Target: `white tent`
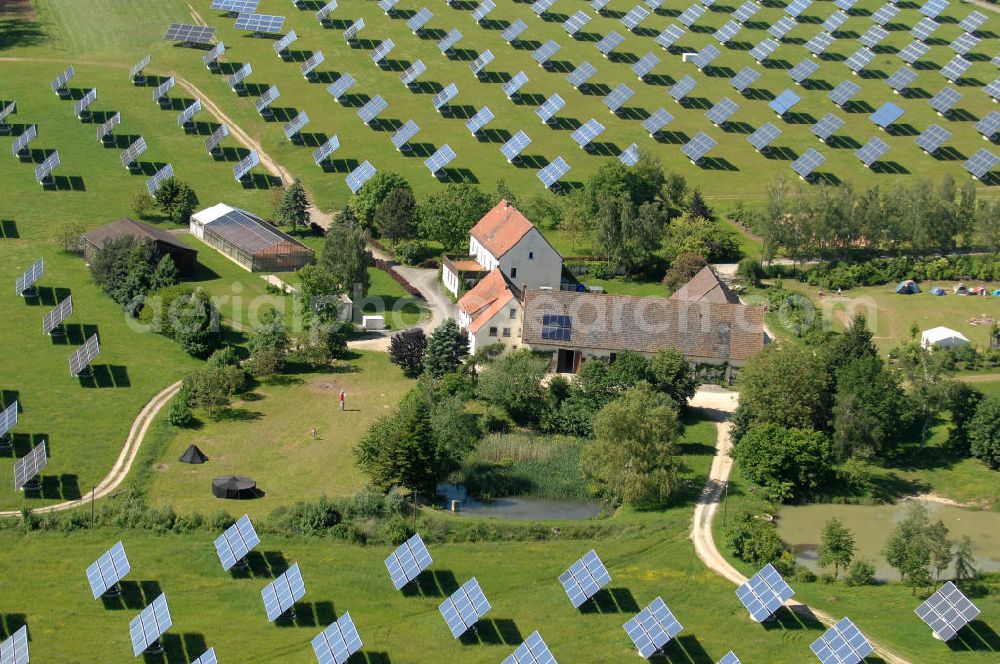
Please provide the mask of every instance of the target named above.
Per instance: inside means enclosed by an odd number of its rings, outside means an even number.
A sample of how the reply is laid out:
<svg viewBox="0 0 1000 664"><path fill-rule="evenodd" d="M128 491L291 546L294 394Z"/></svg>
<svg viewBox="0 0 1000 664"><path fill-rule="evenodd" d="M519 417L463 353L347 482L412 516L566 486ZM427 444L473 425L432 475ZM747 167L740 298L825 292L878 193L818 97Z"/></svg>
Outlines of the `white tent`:
<svg viewBox="0 0 1000 664"><path fill-rule="evenodd" d="M959 332L942 326L930 329L921 333L921 345L926 348L934 347L951 348L968 345L970 343L969 339Z"/></svg>

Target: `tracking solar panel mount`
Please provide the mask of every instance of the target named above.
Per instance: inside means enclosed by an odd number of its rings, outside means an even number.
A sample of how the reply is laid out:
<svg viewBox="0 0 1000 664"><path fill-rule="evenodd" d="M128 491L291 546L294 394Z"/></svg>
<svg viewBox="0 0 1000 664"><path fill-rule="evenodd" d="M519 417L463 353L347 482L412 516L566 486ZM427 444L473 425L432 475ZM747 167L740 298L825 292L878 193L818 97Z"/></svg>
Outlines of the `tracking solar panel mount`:
<svg viewBox="0 0 1000 664"><path fill-rule="evenodd" d="M481 26L487 23L489 14L496 9L496 3L492 0L483 0L471 14L472 18Z"/></svg>
<svg viewBox="0 0 1000 664"><path fill-rule="evenodd" d="M412 34L416 35L420 34L425 26L433 17L433 13L425 7L423 7L407 21L406 25L411 30Z"/></svg>
<svg viewBox="0 0 1000 664"><path fill-rule="evenodd" d="M214 73L220 71L219 58L225 53L225 43L220 41L207 53L202 57L204 66L210 71Z"/></svg>
<svg viewBox="0 0 1000 664"><path fill-rule="evenodd" d="M831 14L821 25L822 29L829 33L830 39L834 40L833 33L837 32L849 19L849 17L845 11L838 10Z"/></svg>
<svg viewBox="0 0 1000 664"><path fill-rule="evenodd" d="M386 59L387 57L395 47L395 45L392 39L387 38L378 44L375 49L371 52L371 58L379 67L384 69L388 67L389 63Z"/></svg>
<svg viewBox="0 0 1000 664"><path fill-rule="evenodd" d="M536 175L546 189L555 190L560 186L560 181L571 168L562 156L558 156L555 160L536 172Z"/></svg>
<svg viewBox="0 0 1000 664"><path fill-rule="evenodd" d="M991 178L990 174L1000 161L998 157L988 150L984 148L977 151L963 164L963 168L974 177L985 182Z"/></svg>
<svg viewBox="0 0 1000 664"><path fill-rule="evenodd" d="M12 437L10 433L17 424L19 411L19 402L14 400L2 410L0 410L0 448L9 449L12 444Z"/></svg>
<svg viewBox="0 0 1000 664"><path fill-rule="evenodd" d="M448 57L454 56L454 48L463 37L462 33L457 28L453 28L437 43L437 47L442 54Z"/></svg>
<svg viewBox="0 0 1000 664"><path fill-rule="evenodd" d="M784 117L800 100L800 96L790 90L786 89L775 98L768 103L769 108L779 117Z"/></svg>
<svg viewBox="0 0 1000 664"><path fill-rule="evenodd" d="M694 25L705 12L705 7L699 4L694 3L680 14L677 19L682 24L689 28Z"/></svg>
<svg viewBox="0 0 1000 664"><path fill-rule="evenodd" d="M961 99L962 95L956 90L946 86L931 98L928 102L938 115L945 117L949 117L955 104Z"/></svg>
<svg viewBox="0 0 1000 664"><path fill-rule="evenodd" d="M828 97L839 107L844 108L860 90L860 86L849 80L844 80L828 93Z"/></svg>
<svg viewBox="0 0 1000 664"><path fill-rule="evenodd" d="M76 349L70 356L68 360L70 375L74 377L88 377L92 375L90 364L99 356L100 350L100 346L98 336L95 333L88 338L84 344Z"/></svg>
<svg viewBox="0 0 1000 664"><path fill-rule="evenodd" d="M416 135L419 131L419 127L411 118L397 130L390 139L392 144L398 151L406 153L412 150L410 142Z"/></svg>
<svg viewBox="0 0 1000 664"><path fill-rule="evenodd" d="M110 144L114 142L114 130L121 124L121 116L120 112L116 112L98 127L96 133L98 141L104 144Z"/></svg>
<svg viewBox="0 0 1000 664"><path fill-rule="evenodd" d="M317 79L316 69L325 62L325 57L322 51L317 51L304 62L301 64L300 69L303 76L307 81L316 81Z"/></svg>
<svg viewBox="0 0 1000 664"><path fill-rule="evenodd" d="M78 100L74 103L74 113L78 119L84 122L89 122L93 114L89 109L93 102L97 100L97 92L96 88L92 88L85 93L83 97Z"/></svg>
<svg viewBox="0 0 1000 664"><path fill-rule="evenodd" d="M246 63L241 66L241 68L232 74L227 81L230 88L235 92L239 93L245 91L245 81L253 72L252 67L250 63Z"/></svg>
<svg viewBox="0 0 1000 664"><path fill-rule="evenodd" d="M486 76L486 66L494 60L494 55L490 49L487 50L478 55L474 61L470 63L470 70L479 80L483 80Z"/></svg>
<svg viewBox="0 0 1000 664"><path fill-rule="evenodd" d="M734 20L730 20L721 27L713 34L713 38L721 44L724 45L730 42L742 29L742 24Z"/></svg>
<svg viewBox="0 0 1000 664"><path fill-rule="evenodd" d="M364 184L366 182L375 175L376 170L369 161L366 160L347 175L345 182L351 191L356 194Z"/></svg>
<svg viewBox="0 0 1000 664"><path fill-rule="evenodd" d="M302 130L309 124L310 119L304 111L300 111L294 118L283 127L284 134L289 141L298 142L302 142Z"/></svg>
<svg viewBox="0 0 1000 664"><path fill-rule="evenodd" d="M449 103L458 95L458 88L456 84L451 83L432 97L432 104L435 109L443 115L450 114L451 110Z"/></svg>
<svg viewBox="0 0 1000 664"><path fill-rule="evenodd" d="M11 101L9 102L0 102L0 135L9 135L11 131L11 127L8 121L11 115L16 113L16 101Z"/></svg>
<svg viewBox="0 0 1000 664"><path fill-rule="evenodd" d="M773 52L779 48L780 44L776 41L772 39L764 39L749 51L749 55L760 64L764 62Z"/></svg>
<svg viewBox="0 0 1000 664"><path fill-rule="evenodd" d="M258 153L254 150L240 161L233 169L234 177L235 181L240 182L250 181L251 177L251 170L260 164Z"/></svg>
<svg viewBox="0 0 1000 664"><path fill-rule="evenodd" d="M87 568L86 572L92 592L93 599L104 598L113 598L120 595L120 581L131 572L131 568L121 541L119 541Z"/></svg>
<svg viewBox="0 0 1000 664"><path fill-rule="evenodd" d="M844 121L840 118L832 113L826 113L816 124L811 127L811 131L816 135L821 142L827 143L835 132L844 125Z"/></svg>
<svg viewBox="0 0 1000 664"><path fill-rule="evenodd" d="M168 97L169 93L175 85L175 81L174 77L170 77L155 88L152 94L152 99L162 107L165 108L170 105L170 101Z"/></svg>
<svg viewBox="0 0 1000 664"><path fill-rule="evenodd" d="M940 73L946 78L953 83L963 76L971 65L971 62L960 55L955 55L945 66L941 68Z"/></svg>
<svg viewBox="0 0 1000 664"><path fill-rule="evenodd" d="M920 135L915 138L915 142L927 155L934 155L941 146L952 136L951 132L937 125L932 124L925 129ZM1000 115L998 115L998 121L1000 121Z"/></svg>
<svg viewBox="0 0 1000 664"><path fill-rule="evenodd" d="M873 652L872 646L850 619L845 617L828 630L811 644L810 649L822 664L858 664L866 657Z"/></svg>
<svg viewBox="0 0 1000 664"><path fill-rule="evenodd" d="M871 21L879 27L887 25L897 16L900 10L899 8L890 2L887 2L874 12Z"/></svg>
<svg viewBox="0 0 1000 664"><path fill-rule="evenodd" d="M863 45L869 48L874 48L880 44L889 34L887 30L878 25L874 25L858 38L858 41Z"/></svg>
<svg viewBox="0 0 1000 664"><path fill-rule="evenodd" d="M679 80L668 90L668 94L679 104L686 98L691 91L696 87L697 83L691 76L686 75Z"/></svg>
<svg viewBox="0 0 1000 664"><path fill-rule="evenodd" d="M681 151L690 161L694 165L699 165L702 161L704 157L717 143L714 139L702 132L698 132L689 142L682 146Z"/></svg>
<svg viewBox="0 0 1000 664"><path fill-rule="evenodd" d="M69 81L75 76L74 66L70 65L51 82L50 86L53 92L62 98L68 97L70 93L68 86Z"/></svg>
<svg viewBox="0 0 1000 664"><path fill-rule="evenodd" d="M774 38L778 40L783 40L788 33L798 25L795 20L788 16L782 16L772 25L766 31Z"/></svg>
<svg viewBox="0 0 1000 664"><path fill-rule="evenodd" d="M147 55L131 67L129 74L129 79L134 85L139 86L145 85L146 79L144 72L151 62L151 55Z"/></svg>
<svg viewBox="0 0 1000 664"><path fill-rule="evenodd" d="M602 100L612 114L617 114L621 112L625 104L635 95L634 91L624 84L619 84Z"/></svg>
<svg viewBox="0 0 1000 664"><path fill-rule="evenodd" d="M561 50L561 46L555 40L548 40L532 53L532 57L540 67L547 68L551 59Z"/></svg>
<svg viewBox="0 0 1000 664"><path fill-rule="evenodd" d="M421 75L426 72L427 68L422 60L417 60L403 71L400 75L401 82L407 87L411 89L417 87L417 78Z"/></svg>
<svg viewBox="0 0 1000 664"><path fill-rule="evenodd" d="M354 653L358 652L364 645L349 613L346 612L314 638L311 643L319 664L346 664Z"/></svg>
<svg viewBox="0 0 1000 664"><path fill-rule="evenodd" d="M565 78L575 89L580 90L584 88L588 82L597 72L597 68L585 61L584 61Z"/></svg>
<svg viewBox="0 0 1000 664"><path fill-rule="evenodd" d="M417 578L433 561L422 539L419 534L414 534L385 559L385 564L395 588L398 591Z"/></svg>
<svg viewBox="0 0 1000 664"><path fill-rule="evenodd" d="M538 631L535 631L521 644L515 649L513 653L503 660L502 664L554 664L557 662Z"/></svg>
<svg viewBox="0 0 1000 664"><path fill-rule="evenodd" d="M770 619L775 613L794 593L774 567L769 563L751 577L735 591L742 604L746 607L754 621L760 623Z"/></svg>
<svg viewBox="0 0 1000 664"><path fill-rule="evenodd" d="M940 27L940 23L929 17L924 17L910 30L910 34L916 39L923 42L930 38L933 33Z"/></svg>
<svg viewBox="0 0 1000 664"><path fill-rule="evenodd" d="M236 30L249 31L254 37L267 34L281 34L285 20L284 16L250 13L242 13L238 15L234 26Z"/></svg>
<svg viewBox="0 0 1000 664"><path fill-rule="evenodd" d="M331 155L340 147L339 137L335 134L317 148L313 153L314 163L322 168L324 164L329 164Z"/></svg>
<svg viewBox="0 0 1000 664"><path fill-rule="evenodd" d="M199 44L210 44L215 35L215 28L204 26L190 24L172 23L168 28L162 40L167 41L175 42L185 46L189 46Z"/></svg>
<svg viewBox="0 0 1000 664"><path fill-rule="evenodd" d="M596 49L601 53L603 57L608 58L611 53L624 41L624 37L616 32L612 31L595 44Z"/></svg>
<svg viewBox="0 0 1000 664"><path fill-rule="evenodd" d="M120 159L123 167L131 171L136 171L140 169L141 165L138 158L147 152L147 146L143 137L139 136L136 140L131 143L120 155Z"/></svg>
<svg viewBox="0 0 1000 664"><path fill-rule="evenodd" d="M224 571L228 571L232 569L246 569L246 556L260 543L260 539L253 527L249 517L245 514L238 519L233 525L226 529L222 535L215 539L214 544Z"/></svg>
<svg viewBox="0 0 1000 664"><path fill-rule="evenodd" d="M530 7L533 12L538 18L542 18L547 13L551 6L555 4L556 0L535 0Z"/></svg>
<svg viewBox="0 0 1000 664"><path fill-rule="evenodd" d="M269 622L274 622L283 615L288 614L294 616L294 604L304 596L306 591L298 563L295 563L285 572L262 589L261 594Z"/></svg>
<svg viewBox="0 0 1000 664"><path fill-rule="evenodd" d="M188 131L193 131L195 127L194 118L202 109L202 104L200 99L195 99L192 103L179 114L177 118L177 125Z"/></svg>
<svg viewBox="0 0 1000 664"><path fill-rule="evenodd" d="M747 137L748 142L752 145L757 152L765 154L769 152L771 143L781 135L781 130L769 122L757 129Z"/></svg>
<svg viewBox="0 0 1000 664"><path fill-rule="evenodd" d="M5 664L26 664L29 660L28 633L27 625L22 625L18 630L0 644L0 660Z"/></svg>
<svg viewBox="0 0 1000 664"><path fill-rule="evenodd" d="M475 577L472 577L448 598L439 605L439 610L454 638L459 638L467 631L475 626L478 621L490 611L491 607Z"/></svg>
<svg viewBox="0 0 1000 664"><path fill-rule="evenodd" d="M331 0L316 11L315 16L318 22L325 27L328 27L331 23L330 16L337 8L338 4L336 0Z"/></svg>
<svg viewBox="0 0 1000 664"><path fill-rule="evenodd" d="M560 575L559 579L572 605L578 609L611 582L611 578L604 564L594 550L591 550L582 557Z"/></svg>
<svg viewBox="0 0 1000 664"><path fill-rule="evenodd" d="M551 96L540 106L536 109L536 113L543 123L548 124L554 124L556 114L565 106L565 101L556 93Z"/></svg>
<svg viewBox="0 0 1000 664"><path fill-rule="evenodd" d="M666 28L656 37L655 41L664 51L670 51L674 45L685 33L683 29L676 25L672 24Z"/></svg>
<svg viewBox="0 0 1000 664"><path fill-rule="evenodd" d="M796 84L801 85L820 68L814 61L808 59L804 59L794 66L788 73L790 77Z"/></svg>
<svg viewBox="0 0 1000 664"><path fill-rule="evenodd" d="M605 131L605 127L595 119L590 119L571 134L571 138L583 149L589 151L592 147L592 141Z"/></svg>
<svg viewBox="0 0 1000 664"><path fill-rule="evenodd" d="M351 74L345 72L335 81L327 87L327 91L336 101L341 102L347 92L356 82L354 78Z"/></svg>
<svg viewBox="0 0 1000 664"><path fill-rule="evenodd" d="M212 0L211 9L221 11L227 14L234 14L255 12L259 4L259 0Z"/></svg>
<svg viewBox="0 0 1000 664"><path fill-rule="evenodd" d="M219 146L221 140L229 135L228 125L224 123L217 127L205 142L205 149L213 156L222 156L222 150Z"/></svg>
<svg viewBox="0 0 1000 664"><path fill-rule="evenodd" d="M932 630L934 637L946 642L950 640L966 625L973 620L980 614L980 610L957 588L953 582L949 581L934 593L914 611Z"/></svg>
<svg viewBox="0 0 1000 664"><path fill-rule="evenodd" d="M701 71L710 66L713 61L720 55L720 51L713 44L708 44L692 57L688 60L693 63L698 70Z"/></svg>
<svg viewBox="0 0 1000 664"><path fill-rule="evenodd" d="M870 115L870 119L883 131L889 130L896 121L904 115L905 111L900 107L890 102L886 102L873 113Z"/></svg>
<svg viewBox="0 0 1000 664"><path fill-rule="evenodd" d="M280 97L280 90L272 84L261 96L256 99L254 103L256 109L261 116L266 118L273 116L272 104Z"/></svg>
<svg viewBox="0 0 1000 664"><path fill-rule="evenodd" d="M591 17L580 9L564 21L562 27L567 34L574 37L591 21Z"/></svg>
<svg viewBox="0 0 1000 664"><path fill-rule="evenodd" d="M729 81L730 85L737 91L742 94L746 94L751 85L759 79L760 73L748 66L742 69L734 76Z"/></svg>
<svg viewBox="0 0 1000 664"><path fill-rule="evenodd" d="M165 595L161 593L152 603L145 608L134 618L130 622L129 627L135 658L144 653L156 656L164 651L160 640L163 635L171 626L172 622Z"/></svg>
<svg viewBox="0 0 1000 664"><path fill-rule="evenodd" d="M1000 133L1000 112L992 111L977 122L974 127L981 135L984 140L993 141Z"/></svg>
<svg viewBox="0 0 1000 664"><path fill-rule="evenodd" d="M64 322L73 312L73 306L72 295L69 295L64 299L43 317L43 322L42 327L43 333L53 337L64 337L66 333Z"/></svg>
<svg viewBox="0 0 1000 664"><path fill-rule="evenodd" d="M723 126L738 109L740 106L728 98L723 98L705 113L706 117L717 127Z"/></svg>
<svg viewBox="0 0 1000 664"><path fill-rule="evenodd" d="M522 19L517 19L501 32L501 36L508 44L512 44L518 40L523 33L527 30L528 26Z"/></svg>
<svg viewBox="0 0 1000 664"><path fill-rule="evenodd" d="M527 76L523 71L519 71L512 79L503 84L502 88L504 93L509 99L514 100L518 99L520 90L529 80Z"/></svg>
<svg viewBox="0 0 1000 664"><path fill-rule="evenodd" d="M918 74L914 71L906 67L902 67L887 78L885 83L890 86L895 94L901 94L918 78Z"/></svg>
<svg viewBox="0 0 1000 664"><path fill-rule="evenodd" d="M15 284L15 295L21 297L32 299L38 297L38 292L35 286L37 282L44 274L44 260L39 258L23 273L17 277Z"/></svg>
<svg viewBox="0 0 1000 664"><path fill-rule="evenodd" d="M854 153L866 168L870 168L889 150L889 146L884 141L877 137L872 137L864 146Z"/></svg>
<svg viewBox="0 0 1000 664"><path fill-rule="evenodd" d="M732 14L733 19L742 24L743 24L750 20L762 7L752 0L745 0Z"/></svg>
<svg viewBox="0 0 1000 664"><path fill-rule="evenodd" d="M682 631L682 627L660 596L656 597L651 603L622 626L636 647L641 657L648 659L665 647L669 641Z"/></svg>
<svg viewBox="0 0 1000 664"><path fill-rule="evenodd" d="M500 150L509 163L515 163L519 161L520 155L527 146L531 144L532 140L523 131L519 131L502 145Z"/></svg>
<svg viewBox="0 0 1000 664"><path fill-rule="evenodd" d="M810 52L813 57L818 57L824 53L835 40L828 32L820 32L804 44L804 48Z"/></svg>
<svg viewBox="0 0 1000 664"><path fill-rule="evenodd" d="M44 439L24 456L16 460L13 467L14 485L15 490L23 490L32 491L40 488L40 472L48 465L47 446Z"/></svg>
<svg viewBox="0 0 1000 664"><path fill-rule="evenodd" d="M365 26L365 22L363 18L358 18L346 28L342 36L346 43L353 48L360 46L357 36Z"/></svg>
<svg viewBox="0 0 1000 664"><path fill-rule="evenodd" d="M161 168L151 177L146 181L146 185L149 195L155 199L156 195L164 181L174 176L173 168L171 164L167 164Z"/></svg>
<svg viewBox="0 0 1000 664"><path fill-rule="evenodd" d="M399 0L379 0L378 5L380 9L382 9L385 16L390 17L395 17L396 15L395 8L398 4Z"/></svg>
<svg viewBox="0 0 1000 664"><path fill-rule="evenodd" d="M52 171L61 164L60 156L58 151L54 151L45 158L42 163L37 166L34 171L36 182L43 186L48 186L54 183L54 179L52 175Z"/></svg>
<svg viewBox="0 0 1000 664"><path fill-rule="evenodd" d="M815 178L815 169L826 162L826 157L813 148L810 148L797 159L792 162L791 167L794 172L804 181L813 181Z"/></svg>
<svg viewBox="0 0 1000 664"><path fill-rule="evenodd" d="M434 152L431 156L424 160L424 164L433 176L439 179L447 179L447 167L456 157L456 153L448 144L444 144Z"/></svg>
<svg viewBox="0 0 1000 664"><path fill-rule="evenodd" d="M845 61L845 65L852 71L852 75L856 75L875 59L875 54L868 48L863 46L858 49Z"/></svg>
<svg viewBox="0 0 1000 664"><path fill-rule="evenodd" d="M634 166L638 161L640 157L639 149L636 143L632 143L619 155L619 159L625 166L630 167Z"/></svg>
<svg viewBox="0 0 1000 664"><path fill-rule="evenodd" d="M642 126L646 131L650 137L655 139L659 134L663 127L673 121L673 115L661 107L655 111L647 118L642 122Z"/></svg>
<svg viewBox="0 0 1000 664"><path fill-rule="evenodd" d="M635 32L640 26L643 21L650 15L650 11L644 7L637 5L630 10L620 20L623 26L631 32Z"/></svg>

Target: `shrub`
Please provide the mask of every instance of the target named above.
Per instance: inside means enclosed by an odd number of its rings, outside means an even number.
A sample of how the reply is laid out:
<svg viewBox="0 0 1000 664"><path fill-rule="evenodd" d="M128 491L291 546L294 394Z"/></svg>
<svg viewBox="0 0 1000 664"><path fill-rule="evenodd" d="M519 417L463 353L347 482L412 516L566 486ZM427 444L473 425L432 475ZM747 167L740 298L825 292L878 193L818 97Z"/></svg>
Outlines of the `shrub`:
<svg viewBox="0 0 1000 664"><path fill-rule="evenodd" d="M194 417L191 409L185 401L175 396L170 405L167 416L168 421L172 426L180 428L186 428L191 426L194 422Z"/></svg>
<svg viewBox="0 0 1000 664"><path fill-rule="evenodd" d="M395 515L387 519L382 520L380 523L379 533L382 540L394 546L398 546L407 540L413 533L407 524L405 519L400 515Z"/></svg>
<svg viewBox="0 0 1000 664"><path fill-rule="evenodd" d="M215 531L223 531L231 526L235 521L233 517L223 509L219 508L208 518L208 524L211 529Z"/></svg>
<svg viewBox="0 0 1000 664"><path fill-rule="evenodd" d="M795 580L804 583L812 583L817 581L817 575L807 567L801 566L797 568L795 575Z"/></svg>
<svg viewBox="0 0 1000 664"><path fill-rule="evenodd" d="M416 265L420 260L424 252L424 245L419 241L411 240L402 243L395 248L395 258L406 265Z"/></svg>
<svg viewBox="0 0 1000 664"><path fill-rule="evenodd" d="M859 559L852 562L848 570L847 576L845 580L848 586L874 585L875 581L875 567L868 561Z"/></svg>
<svg viewBox="0 0 1000 664"><path fill-rule="evenodd" d="M779 559L782 553L782 545L774 527L771 523L758 519L748 512L742 512L735 517L732 524L725 529L724 538L727 545L738 558L757 567L774 562Z"/></svg>

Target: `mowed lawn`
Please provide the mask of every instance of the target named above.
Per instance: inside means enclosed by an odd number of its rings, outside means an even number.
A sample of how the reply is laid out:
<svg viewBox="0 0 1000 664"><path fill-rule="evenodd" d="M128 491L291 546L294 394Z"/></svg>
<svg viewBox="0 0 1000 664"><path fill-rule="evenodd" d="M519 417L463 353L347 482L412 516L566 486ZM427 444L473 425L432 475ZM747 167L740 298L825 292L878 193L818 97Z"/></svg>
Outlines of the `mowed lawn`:
<svg viewBox="0 0 1000 664"><path fill-rule="evenodd" d="M211 513L218 509L245 510L254 516L268 514L276 507L325 495L350 496L366 482L354 463L352 449L375 419L387 413L414 383L388 362L387 353L356 352L329 371L278 376L258 386L219 421L202 414L203 426L195 429L175 429L161 417L154 436L162 441L152 453L150 500L153 505L170 505L178 512ZM222 501L211 495L211 478L234 473L253 477L266 495L262 499L238 503ZM179 464L178 457L193 442L211 459L204 465ZM340 412L337 398L342 388L347 391L347 411ZM317 441L311 438L311 428L317 429Z"/></svg>
<svg viewBox="0 0 1000 664"><path fill-rule="evenodd" d="M980 347L987 347L989 342L989 325L972 325L969 320L984 315L1000 320L1000 297L957 296L951 291L956 281L942 282L929 281L920 283L921 293L912 295L895 294L895 283L878 286L857 288L844 291L841 296L828 292L821 298L817 296L818 288L786 279L783 285L810 298L823 313L825 320L836 330L840 331L857 313L863 313L868 317L869 325L874 331L874 340L881 350L886 351L910 339L910 328L914 323L922 331L939 326L944 326L959 331ZM967 282L969 287L983 285L991 292L998 286L989 282ZM938 285L947 291L946 296L933 296L929 290Z"/></svg>
<svg viewBox="0 0 1000 664"><path fill-rule="evenodd" d="M13 628L25 619L29 623L33 661L88 662L133 662L126 625L141 606L164 591L174 620L165 642L171 661L189 661L212 645L221 661L306 663L315 661L309 641L332 620L349 612L360 633L366 654L357 661L399 664L429 664L449 659L481 664L500 662L525 638L538 629L559 661L610 664L635 659L636 653L621 625L655 597L662 596L685 628L659 662L715 662L732 648L749 662L798 663L809 658L808 645L821 631L792 621L769 631L752 622L728 583L706 570L694 556L687 534L690 504L662 513L619 516L614 521L630 534L601 541L568 540L430 545L432 572L421 577L418 590L394 591L383 563L391 547L350 545L330 540L283 538L264 533L258 550L276 571L299 562L307 593L296 609L297 625L268 625L259 592L270 578L233 578L221 570L212 542L215 532L162 536L138 532L81 532L70 535L0 533L0 544L7 553L0 565L7 581L0 603L0 613ZM91 598L84 571L88 564L117 540L122 538L132 567L126 594L128 608L109 609ZM474 575L493 606L474 637L454 640L437 610L442 598ZM558 574L591 548L596 548L612 575L610 590L582 612L573 609L559 583Z"/></svg>
<svg viewBox="0 0 1000 664"><path fill-rule="evenodd" d="M834 8L819 2L809 8L768 63L757 66L745 51L768 36L766 29L783 14L779 6L762 9L704 74L656 45L653 37L675 21L684 4L669 4L647 19L636 35L628 32L617 19L634 4L626 0L612 1L607 16L594 16L578 41L566 36L560 21L577 8L556 6L543 21L535 17L526 3L501 5L492 13L489 27L477 27L465 6L438 7L423 38L411 35L403 19L422 5L399 5L399 18L387 18L375 4L348 0L333 13L335 28L322 28L315 19L313 8L297 12L282 0L263 0L259 11L288 15L284 31L297 31L292 62L282 62L273 54L272 39L251 39L202 0L191 5L227 45L226 74L248 62L255 68L246 97L238 98L228 88L225 75L211 75L201 64L202 51L172 47L158 39L169 20L189 20L187 6L177 1L163 3L152 19L103 0L49 0L40 12L53 42L15 50L28 56L99 57L127 65L150 51L154 57L153 73L178 72L217 102L274 157L303 179L322 207L338 207L348 198L344 173L366 159L379 169L397 170L411 180L420 195L440 187L424 166L423 159L447 142L459 156L452 164L454 180L478 182L489 188L502 177L521 195L543 193L534 170L561 155L571 164L567 182L581 182L603 162L633 143L661 157L667 167L682 173L711 198L761 197L767 181L779 174L793 177L789 161L814 146L829 158L820 170L826 182L889 183L915 176L965 175L960 163L984 144L971 126L993 108L981 87L997 76L989 60L998 50L994 15L983 27L984 38L971 54L972 66L955 87L963 94L952 119L938 118L926 101L948 82L936 71L954 55L947 45L962 32L957 24L972 8L955 3L946 11L908 96L894 96L883 80L904 64L895 54L911 40L908 30L921 18L915 7L903 7L866 74L854 78L842 61L859 46L855 38L868 28L878 1L862 1L806 88L793 85L786 70L810 55L802 46ZM715 42L711 33L727 21L732 7L716 5L678 43L678 51L695 51ZM954 133L943 159L927 157L913 144L913 137L934 122ZM702 168L693 166L680 154L679 146L703 130L720 143ZM907 110L896 136L877 131L867 115L888 100ZM770 120L784 131L770 159L755 153L745 135ZM523 128L533 140L523 167L509 166L497 149L505 139ZM593 155L582 152L568 134L592 117L607 126ZM412 156L402 157L387 140L392 130L410 118L421 127ZM863 168L853 153L875 135L887 141L892 150L872 172ZM847 121L830 146L820 145L808 128L829 111ZM662 143L648 138L640 120L662 106L675 116ZM377 129L366 128L355 114L358 105L379 94L390 103ZM312 149L335 133L342 141L331 173L323 172L313 164ZM787 88L794 88L803 98L787 121L776 119L766 102ZM838 110L825 93L845 78L863 86L851 109ZM727 96L741 105L729 125L716 129L704 116L705 110ZM253 108L253 98L273 83L281 90L274 120L265 123ZM609 115L601 99L620 82L635 91L622 118ZM762 72L750 100L742 98L729 86L728 79L746 65ZM533 110L554 92L567 102L554 129L541 124ZM284 136L280 126L301 110L311 117L303 146L292 145ZM587 95L573 89L564 77L585 60L599 68ZM666 94L667 87L686 74L699 83L687 108L674 104ZM345 72L357 79L349 104L336 104L323 89ZM497 116L482 139L470 136L464 120L486 104ZM459 88L451 118L436 113L430 96L453 81ZM551 39L562 45L550 72L539 68L531 57L532 49ZM531 78L518 105L506 99L499 84L521 70ZM637 81L629 65L648 51L662 59L649 83ZM428 66L417 92L408 91L398 80L400 70L420 59ZM485 82L477 81L468 69L469 59L489 48L496 56ZM592 43L613 30L626 37L614 58L605 61ZM367 52L386 37L395 41L388 72L373 65ZM435 41L455 26L465 35L454 58L444 58ZM298 64L317 50L326 55L316 83L304 81ZM520 18L530 25L516 49L503 42L499 29ZM357 18L365 19L360 48L350 49L341 37L342 28ZM137 23L141 26L119 52L110 43ZM61 68L53 62L39 78L48 81ZM79 75L75 85L88 87L93 79Z"/></svg>

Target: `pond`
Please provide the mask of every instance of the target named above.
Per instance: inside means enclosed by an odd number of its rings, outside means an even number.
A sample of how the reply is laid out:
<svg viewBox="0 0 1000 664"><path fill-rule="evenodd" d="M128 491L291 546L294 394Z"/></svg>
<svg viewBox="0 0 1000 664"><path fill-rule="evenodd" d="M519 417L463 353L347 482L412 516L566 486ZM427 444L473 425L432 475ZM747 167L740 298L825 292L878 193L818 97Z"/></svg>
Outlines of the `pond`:
<svg viewBox="0 0 1000 664"><path fill-rule="evenodd" d="M904 517L910 502L919 499L910 499L891 505L837 505L823 504L781 507L777 516L778 535L795 553L799 563L820 572L817 563L818 555L817 550L823 525L829 518L836 517L855 534L857 550L854 558L868 560L875 565L878 579L898 580L898 573L885 562L880 552L894 526ZM927 508L931 521L942 520L949 530L949 539L956 542L967 535L972 539L977 566L981 571L1000 572L1000 512L982 511L920 500Z"/></svg>
<svg viewBox="0 0 1000 664"><path fill-rule="evenodd" d="M523 497L506 497L483 502L474 499L469 496L464 486L455 484L442 484L437 487L438 494L445 498L445 508L450 510L451 500L459 500L460 508L455 516L489 517L508 520L525 520L529 521L552 520L583 520L600 515L602 509L599 501L568 501Z"/></svg>

